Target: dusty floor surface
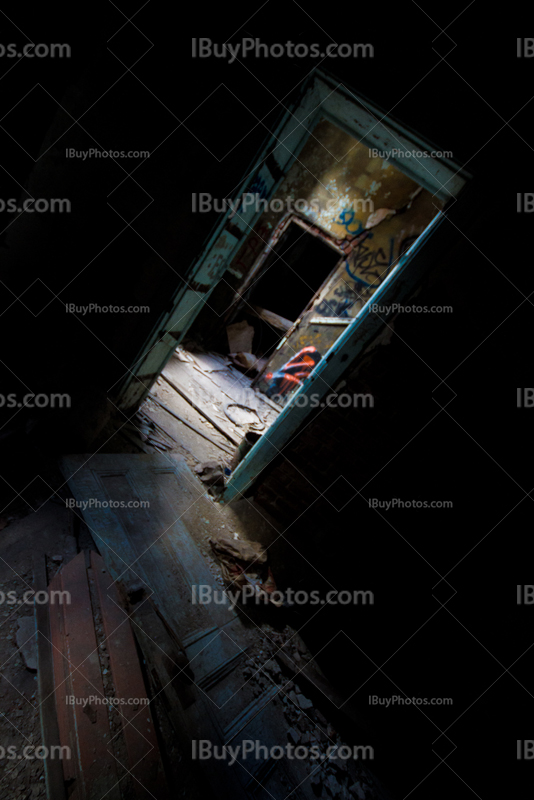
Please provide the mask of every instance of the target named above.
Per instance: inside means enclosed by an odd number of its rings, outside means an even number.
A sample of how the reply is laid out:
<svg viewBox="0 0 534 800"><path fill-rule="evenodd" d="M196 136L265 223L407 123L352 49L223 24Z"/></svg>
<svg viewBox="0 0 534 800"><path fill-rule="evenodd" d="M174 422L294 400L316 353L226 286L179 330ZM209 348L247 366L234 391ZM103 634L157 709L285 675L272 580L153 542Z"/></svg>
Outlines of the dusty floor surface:
<svg viewBox="0 0 534 800"><path fill-rule="evenodd" d="M16 800L23 800L45 796L43 761L32 750L41 744L37 674L34 664L27 665L26 654L31 646L29 634L34 623L33 555L37 552L46 552L49 556L47 563L49 576L53 577L63 562L75 556L78 548L89 543L87 533L80 534L80 528L62 500L57 497L38 506L43 499L41 495L34 504L35 512L29 507L19 507L14 513L1 517L3 526L0 535L0 744L8 753L0 761L0 796Z"/></svg>
<svg viewBox="0 0 534 800"><path fill-rule="evenodd" d="M55 464L47 474L46 485L36 484L33 494L25 494L27 501L10 506L0 517L0 744L7 750L12 746L15 756L0 760L0 796L15 800L28 800L45 796L43 762L37 758L24 758L23 747L38 747L41 743L36 665L27 662L27 640L18 630L33 617L33 559L35 553L46 553L49 579L82 549L98 550L80 513L65 507L71 493ZM254 696L260 695L268 680L280 685L284 692L272 701L280 707L281 737L289 736L295 744L317 745L325 751L328 741L342 744L342 738L306 695L306 687L281 669L276 652L290 640L287 650L293 661L304 666L312 658L302 639L295 634L295 621L282 610L269 606L265 611L255 614L253 630L257 641L243 665L243 678ZM191 480L203 489L202 495L188 506L181 519L193 537L217 582L223 585L220 568L211 549L210 540L221 534L237 535L240 539L257 542L268 549L270 566L279 586L296 585L294 551L274 520L250 499L242 498L230 506L221 506L195 474L191 474ZM323 798L340 797L350 800L385 796L363 764L358 767L358 774L350 774L341 767L325 762L318 770L316 762L305 765L316 795ZM167 774L174 786L180 788L175 796L201 800L186 758L179 747L160 700L156 699L153 708L160 735L160 746ZM116 421L105 433L100 452L141 452L138 422L134 425L137 433L129 438L117 433ZM201 444L206 441L195 433L186 446L189 429L177 421L185 440L173 447L193 469L209 451L200 452ZM281 797L291 788L280 786Z"/></svg>
<svg viewBox="0 0 534 800"><path fill-rule="evenodd" d="M0 759L0 797L12 800L26 800L45 796L43 761L28 751L29 759L22 754L25 747L36 748L41 744L37 674L34 665L27 666L23 652L30 648L23 620L33 625L33 557L36 552L46 553L49 579L82 549L98 550L79 513L66 508L66 499L71 496L60 473L56 469L52 486L36 486L33 493L25 494L29 502L19 501L8 506L0 516L0 746L5 748L7 757ZM235 532L266 544L277 539L278 533L273 523L247 500L232 509L218 504L206 493L202 503L191 506L183 519L221 586L220 570L213 557L208 540L222 533ZM194 797L195 788L158 701L156 699L155 710L165 747L164 759L168 770L183 787L185 797ZM259 637L258 650L262 650L262 641Z"/></svg>

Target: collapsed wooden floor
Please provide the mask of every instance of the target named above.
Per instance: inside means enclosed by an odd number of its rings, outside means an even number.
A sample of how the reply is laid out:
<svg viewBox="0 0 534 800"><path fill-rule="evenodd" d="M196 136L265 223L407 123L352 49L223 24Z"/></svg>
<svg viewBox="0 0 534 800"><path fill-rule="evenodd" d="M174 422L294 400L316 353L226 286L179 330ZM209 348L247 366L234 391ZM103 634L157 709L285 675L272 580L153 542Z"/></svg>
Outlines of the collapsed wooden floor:
<svg viewBox="0 0 534 800"><path fill-rule="evenodd" d="M51 759L45 764L48 795L55 800L81 800L106 797L112 800L128 797L146 800L155 795L165 800L169 798L153 719L129 621L121 607L119 596L100 555L82 551L59 571L47 587L52 596L70 598L68 603L56 602L50 605L49 621L44 607L36 608L43 743L50 753L54 747L62 747L66 756L60 760ZM54 706L57 713L57 727L53 716Z"/></svg>
<svg viewBox="0 0 534 800"><path fill-rule="evenodd" d="M252 379L235 368L228 358L214 353L190 352L179 346L134 419L124 425L124 419L116 420L121 435L145 453L162 452L177 452L183 454L190 466L211 460L228 462L248 430L262 433L270 426L282 409L260 392L251 388Z"/></svg>
<svg viewBox="0 0 534 800"><path fill-rule="evenodd" d="M297 633L286 628L281 632L265 625L253 609L233 607L227 602L194 603L194 587L203 586L222 597L222 579L214 561L203 556L184 522L193 506L213 503L181 457L167 454L151 455L112 454L97 456L70 456L61 465L75 499L85 506L82 512L104 561L92 556L92 575L101 604L114 617L113 626L103 626L112 652L120 652L115 629L122 630L121 620L132 629L143 656L149 697L162 699L166 717L190 766L199 797L281 799L289 796L304 799L317 797L386 798L382 789L365 764L354 760L340 764L326 758L327 748L339 746L343 740L330 722L339 718L337 696L324 679ZM322 757L298 759L246 752L250 740L269 748L300 744L318 747ZM136 738L136 717L120 723L132 726L130 749L150 761L133 773L160 775L157 752L141 753L146 744ZM226 758L192 759L192 743L207 742L221 754L233 747L238 754L232 766ZM145 797L147 787L156 798L166 797L163 781L158 793L138 778L130 784L130 797ZM76 694L75 663L67 668L58 656L56 674L63 669L66 685ZM83 554L64 568L63 582L72 583L72 572L84 570ZM121 780L117 781L110 766L109 786L122 798ZM65 777L80 788L89 784L77 771ZM142 735L153 729L151 717L141 713ZM56 619L55 641L59 652L66 646ZM362 735L358 719L348 719L355 736ZM73 734L63 720L59 727L63 739ZM55 698L59 708L66 689L59 688ZM124 663L115 659L115 671L124 675ZM173 787L171 796L184 797L181 787ZM90 752L85 769L94 769L94 758ZM81 725L87 727L88 714L84 714ZM94 681L98 681L97 666L94 662ZM80 797L98 797L86 791Z"/></svg>

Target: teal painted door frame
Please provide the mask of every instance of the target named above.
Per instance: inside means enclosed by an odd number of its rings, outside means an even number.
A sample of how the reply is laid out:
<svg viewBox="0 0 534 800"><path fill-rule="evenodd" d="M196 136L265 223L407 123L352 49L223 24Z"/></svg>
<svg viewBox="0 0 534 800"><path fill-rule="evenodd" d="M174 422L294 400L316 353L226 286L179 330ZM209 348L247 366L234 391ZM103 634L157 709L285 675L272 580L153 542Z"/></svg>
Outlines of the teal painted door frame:
<svg viewBox="0 0 534 800"><path fill-rule="evenodd" d="M269 138L242 182L226 213L222 215L188 274L185 284L174 297L170 312L162 315L117 393L117 405L126 412L135 409L144 398L170 358L262 213L261 204L246 204L234 211L247 192L255 194L260 186L262 200L269 200L274 194L320 120L326 119L372 149L384 152L420 152L420 155L390 157L391 163L450 207L456 216L458 204L456 200L470 176L448 158L429 158L423 154L439 149L386 115L369 101L354 93L326 72L318 70L308 78L292 108L287 110L274 134ZM231 476L222 497L222 502L229 502L247 490L266 466L273 460L313 410L313 405L301 401L315 394L319 400L330 391L347 368L361 353L383 326L381 319L370 312L368 303L347 327L268 430L252 448ZM443 215L436 206L437 215L372 296L373 303L391 305L407 298L428 267L430 260L446 249L447 239L442 230Z"/></svg>
<svg viewBox="0 0 534 800"><path fill-rule="evenodd" d="M260 474L281 452L284 447L327 394L331 393L345 371L362 353L384 326L380 315L371 313L369 301L339 337L305 382L296 392L274 422L238 465L230 477L222 496L222 502L226 503L245 493L252 485ZM371 297L372 304L389 305L400 304L408 298L415 286L427 270L431 260L446 249L446 236L442 224L444 216L440 211ZM434 247L429 246L430 240Z"/></svg>

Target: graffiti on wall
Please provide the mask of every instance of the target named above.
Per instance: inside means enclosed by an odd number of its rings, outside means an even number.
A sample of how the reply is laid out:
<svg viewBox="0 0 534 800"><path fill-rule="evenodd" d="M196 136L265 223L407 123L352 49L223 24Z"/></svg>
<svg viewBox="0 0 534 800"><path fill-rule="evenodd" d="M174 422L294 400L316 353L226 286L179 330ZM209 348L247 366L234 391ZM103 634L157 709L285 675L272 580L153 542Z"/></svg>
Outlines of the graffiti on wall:
<svg viewBox="0 0 534 800"><path fill-rule="evenodd" d="M256 175L249 186L244 193L244 195L253 195L261 200L267 197L268 193L267 185L265 181L260 175ZM242 210L244 197L243 195L240 205L239 209Z"/></svg>
<svg viewBox="0 0 534 800"><path fill-rule="evenodd" d="M319 315L325 317L337 317L346 318L351 316L350 311L358 300L360 296L355 289L350 287L345 281L341 281L335 288L332 296L327 299L326 298L316 305L314 311Z"/></svg>
<svg viewBox="0 0 534 800"><path fill-rule="evenodd" d="M308 377L321 359L321 355L315 347L311 346L307 346L301 350L274 373L267 373L265 377L269 384L265 394L271 398L277 397L279 399L287 396L302 385L303 381Z"/></svg>
<svg viewBox="0 0 534 800"><path fill-rule="evenodd" d="M385 278L389 271L393 262L393 255L395 240L391 237L389 241L389 250L387 254L382 246L374 248L371 241L373 234L369 233L367 237L353 248L352 252L345 262L345 270L349 278L361 284L377 287L381 281Z"/></svg>
<svg viewBox="0 0 534 800"><path fill-rule="evenodd" d="M327 289L325 294L314 307L314 312L320 316L332 318L353 318L370 298L401 258L419 237L415 234L405 236L397 246L398 239L390 235L388 245L385 247L371 241L374 233L368 232L365 238L353 244L351 252L343 262L342 272L338 271L335 282Z"/></svg>
<svg viewBox="0 0 534 800"><path fill-rule="evenodd" d="M364 229L362 221L356 217L356 213L352 207L351 208L342 210L338 218L333 220L334 224L340 225L346 232L352 236L362 233Z"/></svg>

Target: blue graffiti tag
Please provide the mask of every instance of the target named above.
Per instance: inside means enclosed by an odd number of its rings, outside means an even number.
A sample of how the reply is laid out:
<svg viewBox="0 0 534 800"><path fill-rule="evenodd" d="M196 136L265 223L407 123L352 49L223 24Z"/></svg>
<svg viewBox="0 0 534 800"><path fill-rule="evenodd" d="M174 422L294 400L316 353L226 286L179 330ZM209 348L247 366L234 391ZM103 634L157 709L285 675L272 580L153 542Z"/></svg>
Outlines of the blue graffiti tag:
<svg viewBox="0 0 534 800"><path fill-rule="evenodd" d="M251 194L256 194L262 199L267 196L267 188L266 184L264 180L261 176L257 175L252 182L250 186L247 191Z"/></svg>
<svg viewBox="0 0 534 800"><path fill-rule="evenodd" d="M370 249L365 242L360 242L351 255L351 261L345 260L345 269L347 273L354 281L369 287L373 286L377 287L380 282L384 279L389 272L393 264L394 243L394 239L390 237L389 257L380 246L377 250Z"/></svg>
<svg viewBox="0 0 534 800"><path fill-rule="evenodd" d="M334 219L333 222L342 226L349 234L354 235L361 233L364 229L361 220L355 218L355 212L352 207L349 209L344 209L340 214L338 220ZM357 223L357 229L353 230L349 227L354 223Z"/></svg>
<svg viewBox="0 0 534 800"><path fill-rule="evenodd" d="M250 185L244 193L242 197L238 208L238 212L243 210L243 205L245 195L256 195L260 200L265 198L268 194L267 186L264 180L260 175L256 175Z"/></svg>

